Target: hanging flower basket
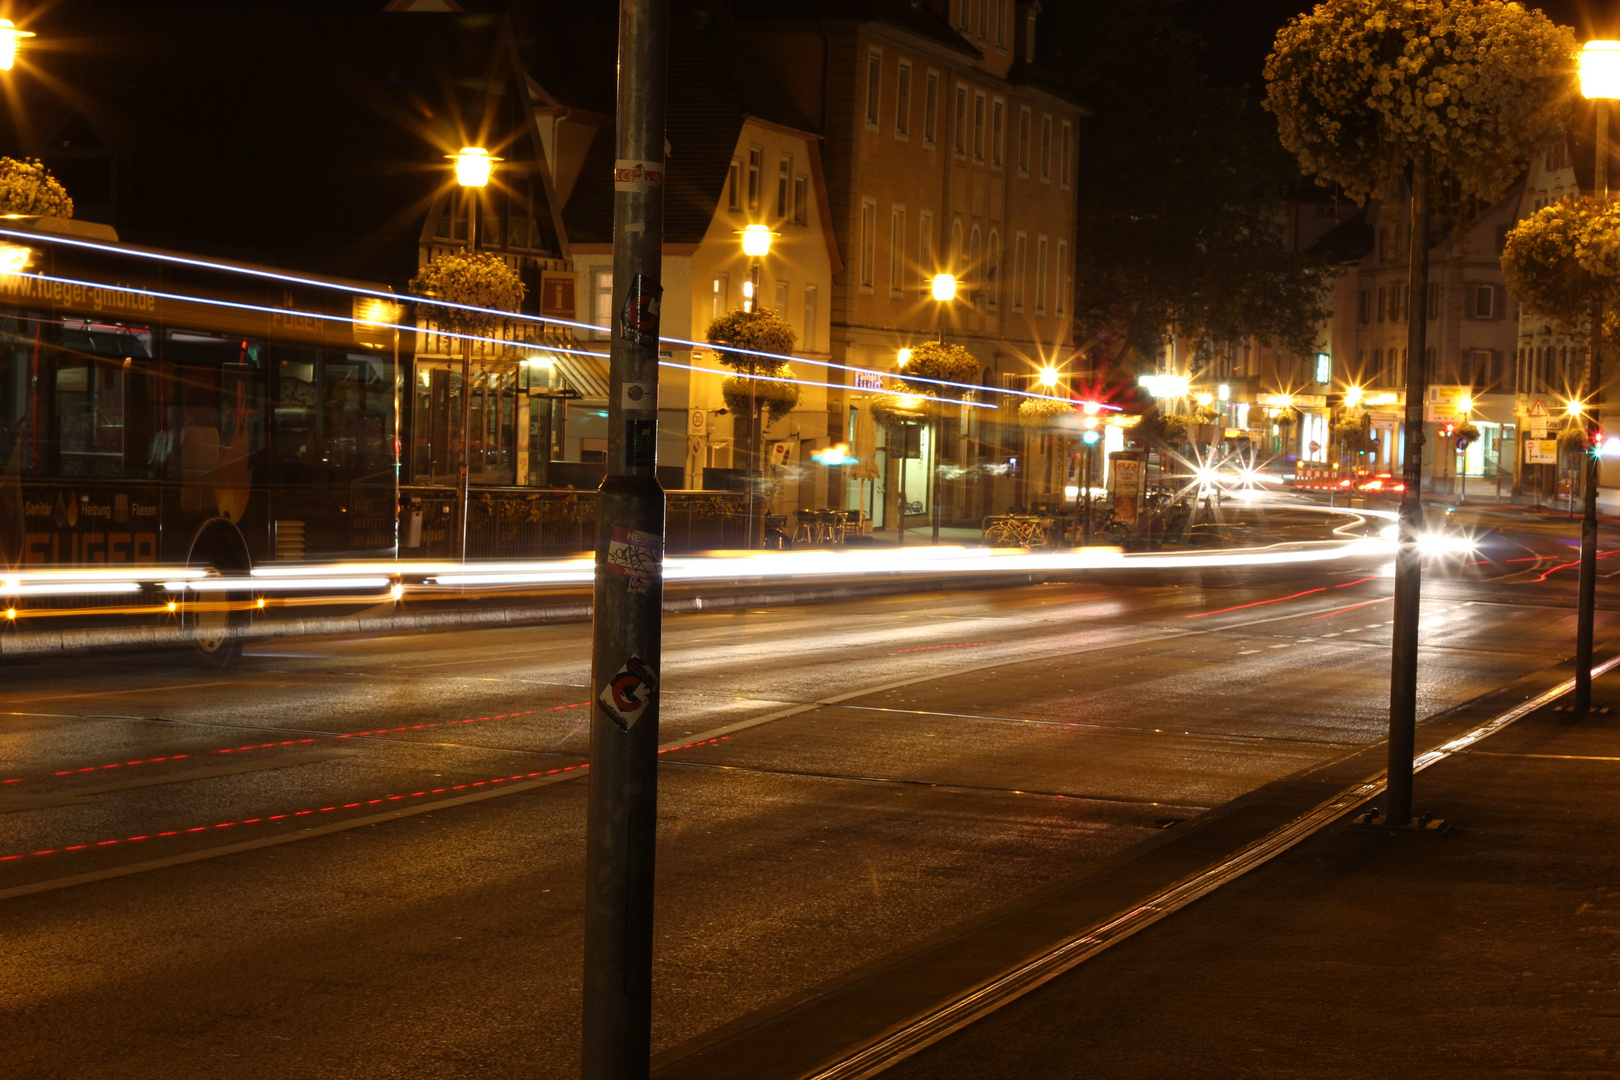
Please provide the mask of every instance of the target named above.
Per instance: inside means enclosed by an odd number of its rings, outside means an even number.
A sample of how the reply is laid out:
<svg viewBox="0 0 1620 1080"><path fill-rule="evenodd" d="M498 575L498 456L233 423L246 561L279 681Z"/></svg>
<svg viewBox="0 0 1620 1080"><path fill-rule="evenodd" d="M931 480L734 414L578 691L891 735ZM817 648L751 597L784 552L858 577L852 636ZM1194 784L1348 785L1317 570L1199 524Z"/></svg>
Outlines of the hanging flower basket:
<svg viewBox="0 0 1620 1080"><path fill-rule="evenodd" d="M904 367L905 374L923 380L936 380L949 383L976 384L980 363L966 348L956 344L945 345L935 342L926 342L912 348L910 359ZM928 382L925 386L926 392L936 397L957 398L965 391L963 386L944 386Z"/></svg>
<svg viewBox="0 0 1620 1080"><path fill-rule="evenodd" d="M777 373L784 379L729 377L722 382L722 395L728 408L734 413L746 416L749 410L751 393L753 403L760 411L766 424L773 423L790 413L797 405L800 398L800 386L796 383L784 380L793 378L792 368L784 364Z"/></svg>
<svg viewBox="0 0 1620 1080"><path fill-rule="evenodd" d="M1018 405L1019 422L1029 428L1046 428L1055 426L1062 418L1074 415L1075 407L1074 402L1064 399L1043 397L1025 399Z"/></svg>
<svg viewBox="0 0 1620 1080"><path fill-rule="evenodd" d="M0 213L8 214L52 216L62 218L73 218L74 203L63 187L39 160L28 158L20 160L0 156Z"/></svg>
<svg viewBox="0 0 1620 1080"><path fill-rule="evenodd" d="M902 381L894 385L894 392L873 398L869 406L870 413L877 421L887 426L893 426L904 423L925 423L935 416L938 403L924 396L925 392L913 390Z"/></svg>
<svg viewBox="0 0 1620 1080"><path fill-rule="evenodd" d="M432 307L432 318L441 325L454 330L489 331L502 317L491 312L517 312L525 295L525 287L515 270L499 257L486 252L449 252L439 256L420 269L409 285L411 294L486 311L469 311L461 309Z"/></svg>
<svg viewBox="0 0 1620 1080"><path fill-rule="evenodd" d="M787 357L793 354L797 341L797 336L791 325L776 312L768 310L743 311L735 310L712 321L706 331L706 340L717 348L719 361L732 370L746 374L779 375Z"/></svg>

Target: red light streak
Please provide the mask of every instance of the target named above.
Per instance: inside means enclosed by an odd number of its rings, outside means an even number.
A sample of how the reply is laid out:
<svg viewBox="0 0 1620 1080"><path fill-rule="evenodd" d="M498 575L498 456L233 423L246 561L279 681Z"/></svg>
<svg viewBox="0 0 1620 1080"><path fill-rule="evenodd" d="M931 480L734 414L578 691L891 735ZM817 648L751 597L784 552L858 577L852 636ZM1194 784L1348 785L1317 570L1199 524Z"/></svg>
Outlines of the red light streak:
<svg viewBox="0 0 1620 1080"><path fill-rule="evenodd" d="M286 820L349 809L368 807L444 793L466 791L512 782L572 772L584 772L591 766L587 763L512 775L341 804L174 830L72 845L24 853L0 856L0 863L142 841L180 836L245 825ZM658 751L659 755L699 747L729 740L729 734Z"/></svg>
<svg viewBox="0 0 1620 1080"><path fill-rule="evenodd" d="M1577 561L1555 565L1544 572L1536 579L1536 583L1543 583L1553 573L1562 569L1579 567L1579 559ZM1600 559L1615 554L1620 554L1620 549L1604 552L1598 552L1595 557Z"/></svg>
<svg viewBox="0 0 1620 1080"><path fill-rule="evenodd" d="M1368 576L1351 582L1345 583L1335 586L1337 588L1341 588L1348 587L1370 581L1375 580L1375 577Z"/></svg>
<svg viewBox="0 0 1620 1080"><path fill-rule="evenodd" d="M1338 609L1313 617L1313 621L1319 619L1326 618L1347 611L1391 601L1394 597L1386 597L1378 599L1372 600Z"/></svg>
<svg viewBox="0 0 1620 1080"><path fill-rule="evenodd" d="M253 750L313 743L319 738L343 739L458 725L532 715L538 710L516 712L450 721L428 723L353 733L341 733L298 739L247 745L199 752L199 756L221 755ZM53 773L53 778L125 767L188 759L194 755L181 753L170 755L63 770ZM581 702L556 706L537 711L548 712L583 707L590 703ZM21 777L0 781L0 784L18 783L31 778Z"/></svg>
<svg viewBox="0 0 1620 1080"><path fill-rule="evenodd" d="M996 643L991 641L982 641L984 642L963 643L927 646L897 650L896 653L912 653L921 651L990 645Z"/></svg>
<svg viewBox="0 0 1620 1080"><path fill-rule="evenodd" d="M1271 600L1259 601L1206 612L1195 613L1184 616L1186 618L1192 618L1201 617L1286 601L1326 590L1327 586L1312 589Z"/></svg>

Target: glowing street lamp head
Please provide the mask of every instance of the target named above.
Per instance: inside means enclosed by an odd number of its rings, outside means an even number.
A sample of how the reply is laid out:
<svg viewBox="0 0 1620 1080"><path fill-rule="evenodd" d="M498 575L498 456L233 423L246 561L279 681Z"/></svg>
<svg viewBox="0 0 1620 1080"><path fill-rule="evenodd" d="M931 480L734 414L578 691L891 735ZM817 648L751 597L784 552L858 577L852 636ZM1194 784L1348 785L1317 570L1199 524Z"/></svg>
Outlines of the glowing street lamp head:
<svg viewBox="0 0 1620 1080"><path fill-rule="evenodd" d="M1059 375L1055 367L1047 366L1040 372L1039 381L1041 386L1049 389L1055 387L1058 382Z"/></svg>
<svg viewBox="0 0 1620 1080"><path fill-rule="evenodd" d="M1465 415L1469 413L1473 410L1474 404L1472 398L1465 395L1458 402L1458 412Z"/></svg>
<svg viewBox="0 0 1620 1080"><path fill-rule="evenodd" d="M1210 406L1214 400L1214 396L1207 392L1196 395L1196 401L1199 406Z"/></svg>
<svg viewBox="0 0 1620 1080"><path fill-rule="evenodd" d="M1582 95L1589 99L1620 99L1620 41L1610 40L1594 40L1586 43L1580 55L1578 66Z"/></svg>
<svg viewBox="0 0 1620 1080"><path fill-rule="evenodd" d="M1363 398L1363 389L1358 386L1349 386L1344 393L1344 402L1346 406L1353 407L1359 405Z"/></svg>
<svg viewBox="0 0 1620 1080"><path fill-rule="evenodd" d="M762 258L768 256L774 235L768 227L762 224L751 224L742 229L742 243L744 254L751 258Z"/></svg>
<svg viewBox="0 0 1620 1080"><path fill-rule="evenodd" d="M15 24L9 19L0 19L0 70L11 70L14 64L20 40L35 36L32 32L22 31L16 28Z"/></svg>
<svg viewBox="0 0 1620 1080"><path fill-rule="evenodd" d="M1566 402L1566 413L1571 416L1578 416L1582 414L1583 410L1583 404L1577 400L1570 400Z"/></svg>
<svg viewBox="0 0 1620 1080"><path fill-rule="evenodd" d="M913 352L909 347L899 349L897 353L897 358L898 366L903 367L907 365L912 358Z"/></svg>
<svg viewBox="0 0 1620 1080"><path fill-rule="evenodd" d="M948 302L954 300L957 289L957 280L954 275L947 273L934 275L931 285L933 299L940 302Z"/></svg>
<svg viewBox="0 0 1620 1080"><path fill-rule="evenodd" d="M476 147L464 147L454 157L457 183L463 187L482 188L488 184L494 160L485 149Z"/></svg>

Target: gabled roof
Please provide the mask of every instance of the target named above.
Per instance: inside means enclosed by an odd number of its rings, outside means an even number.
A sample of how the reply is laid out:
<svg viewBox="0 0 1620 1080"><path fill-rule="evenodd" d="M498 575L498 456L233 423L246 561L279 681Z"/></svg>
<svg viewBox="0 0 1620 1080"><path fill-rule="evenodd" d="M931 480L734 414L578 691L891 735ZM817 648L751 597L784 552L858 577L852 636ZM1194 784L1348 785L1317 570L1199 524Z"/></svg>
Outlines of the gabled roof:
<svg viewBox="0 0 1620 1080"><path fill-rule="evenodd" d="M1373 250L1375 238L1373 226L1368 221L1368 210L1364 206L1356 214L1327 231L1311 245L1310 252L1326 256L1332 262L1341 264L1358 262Z"/></svg>
<svg viewBox="0 0 1620 1080"><path fill-rule="evenodd" d="M696 244L704 238L722 199L728 171L744 123L750 118L813 135L816 129L797 109L735 21L721 13L707 19L680 16L679 8L671 23L664 234L666 244ZM604 86L600 73L614 71L611 55L605 63L600 53L616 47L616 33L605 37L588 27L576 38L571 25L550 47L538 42L530 44L528 65L538 83L559 102L613 114L612 86ZM570 241L577 244L608 243L612 237L613 191L610 180L615 151L615 132L608 130L596 135L564 214ZM572 58L566 65L546 54L564 46ZM596 57L584 55L585 43L595 43Z"/></svg>
<svg viewBox="0 0 1620 1080"><path fill-rule="evenodd" d="M737 18L749 21L808 23L882 23L948 47L968 58L979 59L983 55L927 4L903 0L745 0L736 6Z"/></svg>

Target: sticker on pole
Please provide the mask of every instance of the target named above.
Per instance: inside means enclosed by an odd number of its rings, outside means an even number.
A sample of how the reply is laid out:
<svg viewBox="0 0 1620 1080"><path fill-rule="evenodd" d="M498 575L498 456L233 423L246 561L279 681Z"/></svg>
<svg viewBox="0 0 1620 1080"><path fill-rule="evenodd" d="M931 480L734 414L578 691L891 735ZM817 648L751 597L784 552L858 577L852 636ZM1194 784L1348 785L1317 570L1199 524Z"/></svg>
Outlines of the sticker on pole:
<svg viewBox="0 0 1620 1080"><path fill-rule="evenodd" d="M665 166L663 162L646 161L631 159L617 159L614 166L614 186L616 191L649 192L663 187L665 178Z"/></svg>
<svg viewBox="0 0 1620 1080"><path fill-rule="evenodd" d="M638 346L653 347L658 343L662 286L656 279L644 274L636 274L632 279L621 312L621 338Z"/></svg>
<svg viewBox="0 0 1620 1080"><path fill-rule="evenodd" d="M633 411L657 410L657 385L644 383L626 383L622 385L621 408Z"/></svg>
<svg viewBox="0 0 1620 1080"><path fill-rule="evenodd" d="M609 572L626 577L632 592L645 592L653 580L661 576L662 564L662 539L657 534L616 526L611 531L604 569Z"/></svg>
<svg viewBox="0 0 1620 1080"><path fill-rule="evenodd" d="M657 686L657 675L641 658L632 656L602 690L598 700L604 712L626 732L635 725L648 709Z"/></svg>

